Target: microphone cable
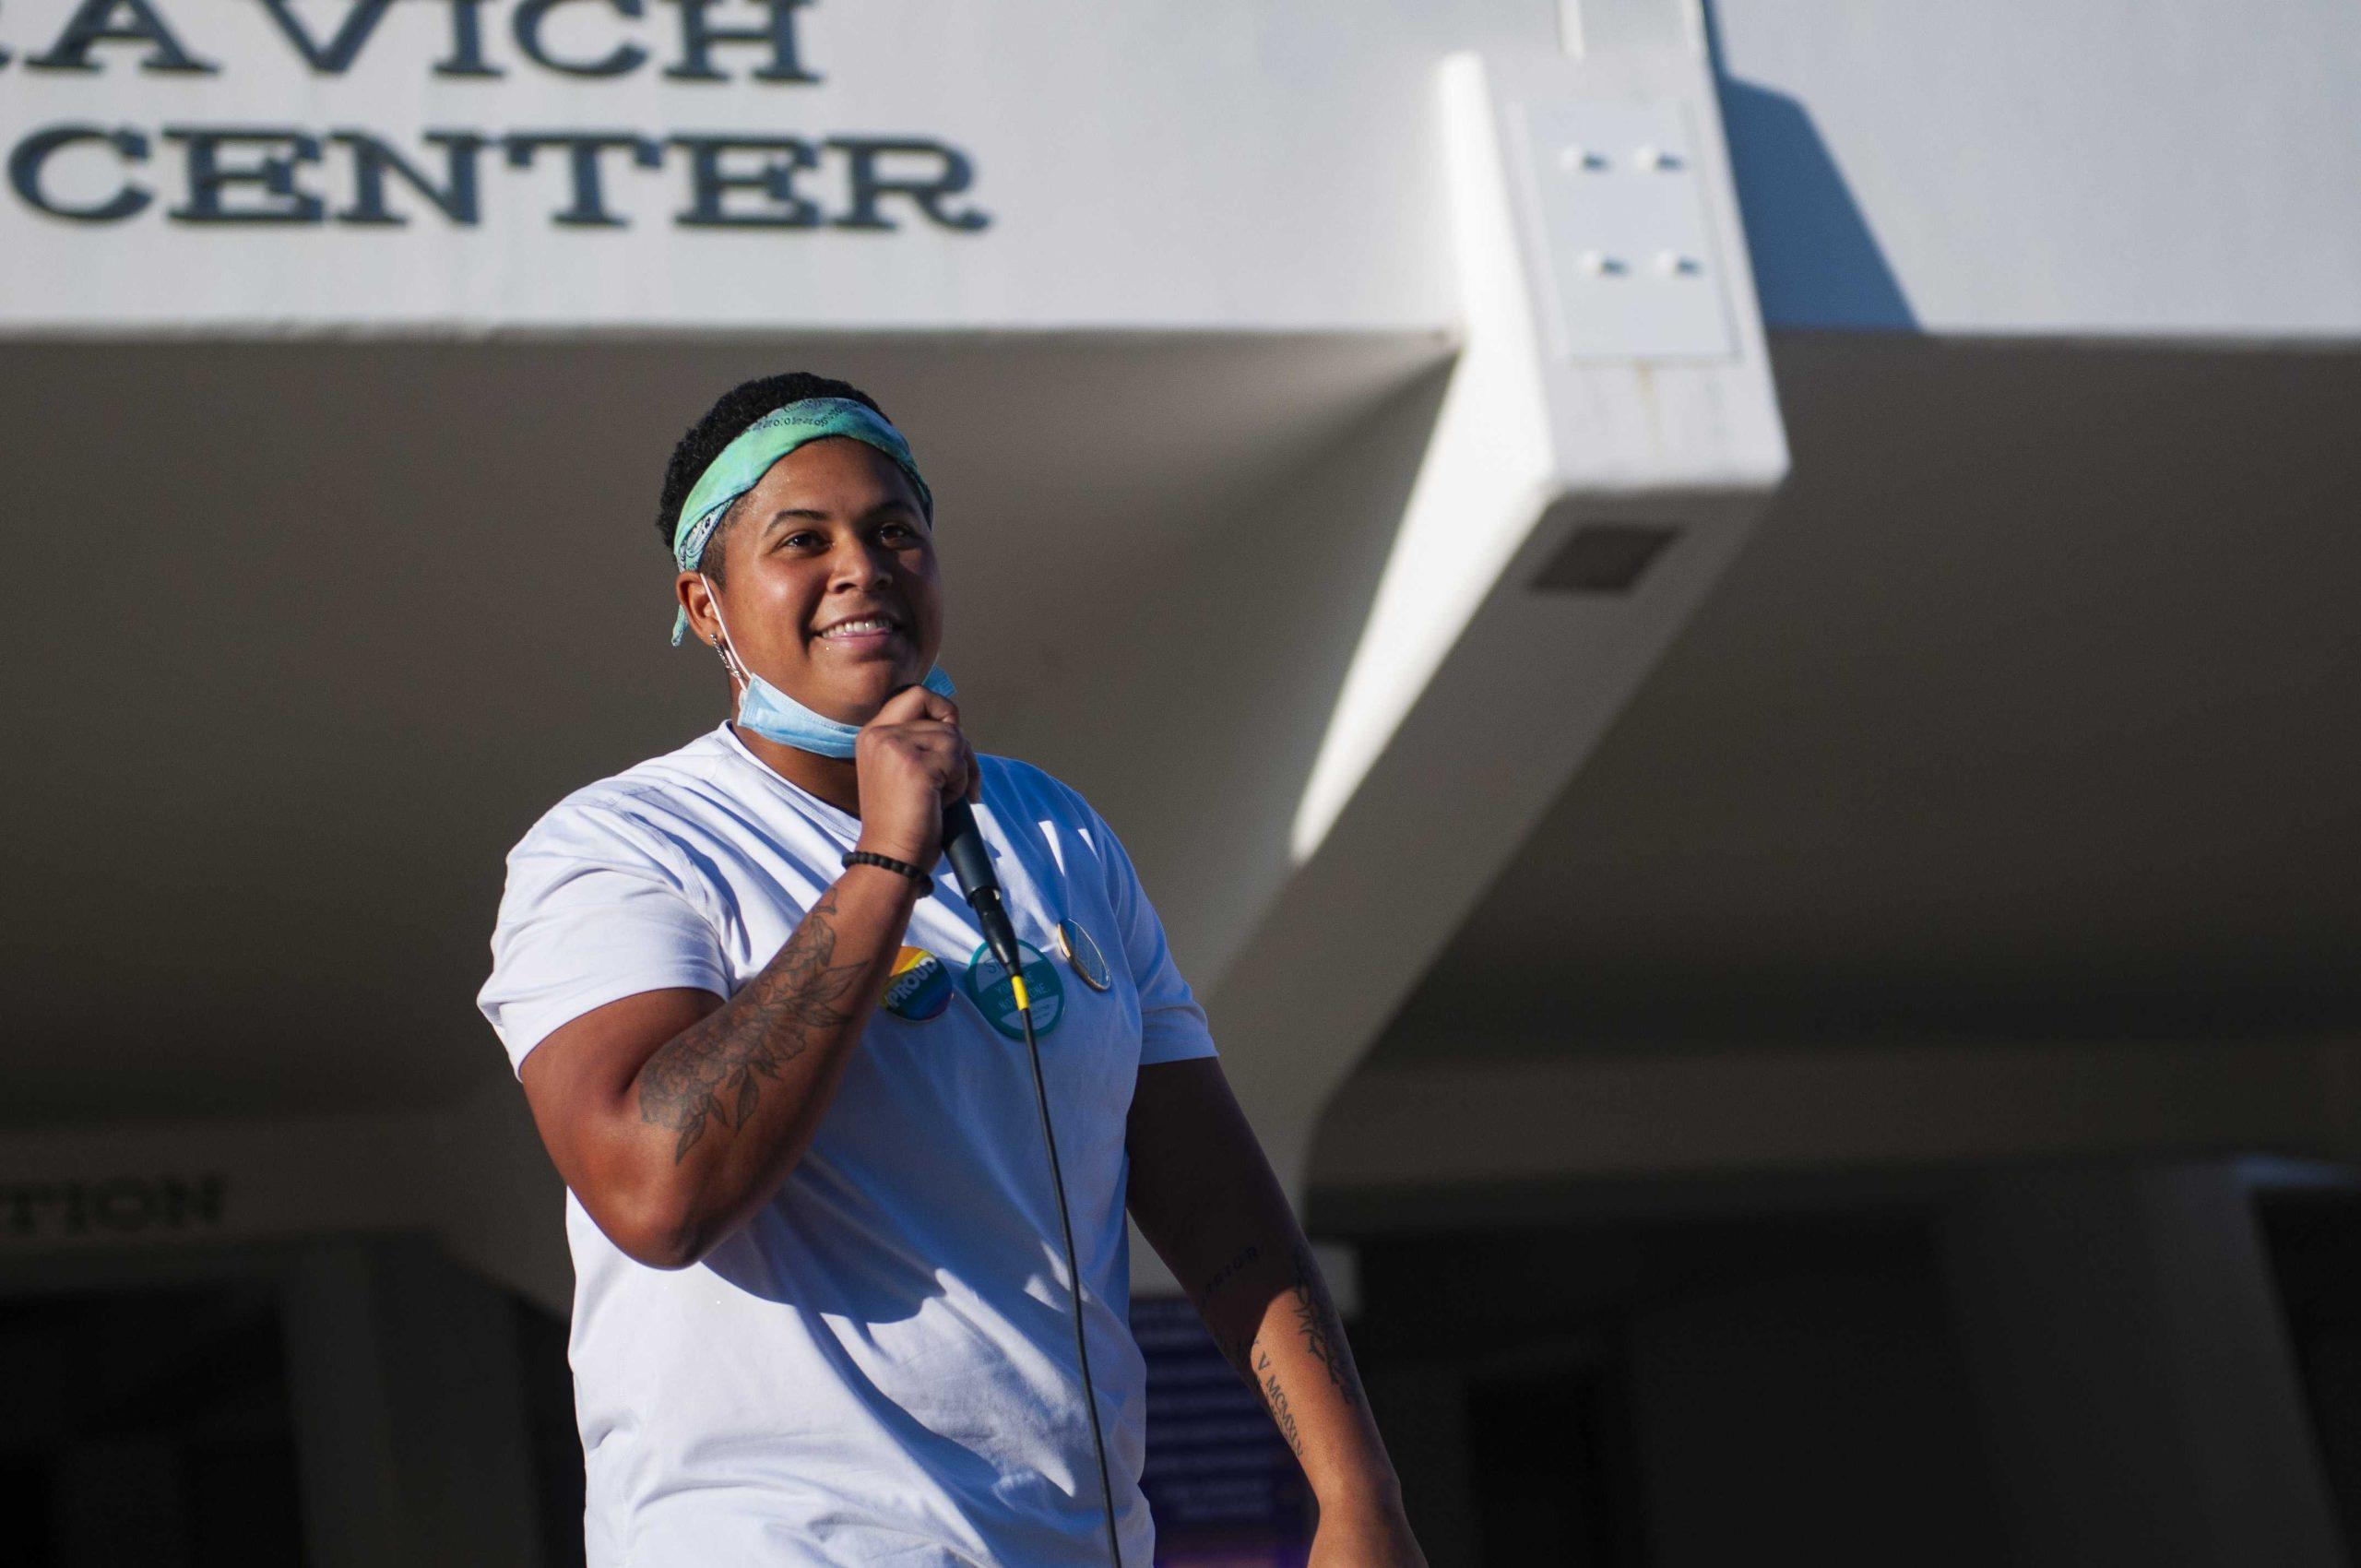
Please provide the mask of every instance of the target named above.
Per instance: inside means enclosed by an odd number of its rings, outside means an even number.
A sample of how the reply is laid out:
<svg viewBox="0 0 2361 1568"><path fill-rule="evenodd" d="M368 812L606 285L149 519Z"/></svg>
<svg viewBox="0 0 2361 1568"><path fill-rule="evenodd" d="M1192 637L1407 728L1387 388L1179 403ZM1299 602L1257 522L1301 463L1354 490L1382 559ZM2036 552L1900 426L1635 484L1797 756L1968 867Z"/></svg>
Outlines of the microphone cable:
<svg viewBox="0 0 2361 1568"><path fill-rule="evenodd" d="M1023 975L1022 954L969 804L962 799L943 807L943 847L989 948L1007 971L1025 1040L1059 1219L1067 1274L1066 1281L1083 1393L1096 1458L1110 1568L1123 1568L1108 1456L1088 1359L1078 1259L1033 1017L1031 998Z"/></svg>

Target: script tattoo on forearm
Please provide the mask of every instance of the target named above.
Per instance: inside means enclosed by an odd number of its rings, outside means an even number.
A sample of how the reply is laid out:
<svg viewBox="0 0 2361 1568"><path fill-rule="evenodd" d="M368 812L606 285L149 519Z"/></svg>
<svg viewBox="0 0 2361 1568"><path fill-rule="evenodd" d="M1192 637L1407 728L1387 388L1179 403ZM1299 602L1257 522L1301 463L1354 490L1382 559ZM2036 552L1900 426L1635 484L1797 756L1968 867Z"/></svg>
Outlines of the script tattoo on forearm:
<svg viewBox="0 0 2361 1568"><path fill-rule="evenodd" d="M1259 1246L1250 1244L1215 1272L1203 1287L1197 1301L1201 1310L1217 1292L1236 1279L1244 1267L1261 1255Z"/></svg>
<svg viewBox="0 0 2361 1568"><path fill-rule="evenodd" d="M1198 1292L1195 1304L1202 1314L1212 1301L1227 1287L1235 1283L1247 1265L1261 1256L1260 1246L1250 1244L1215 1271Z"/></svg>
<svg viewBox="0 0 2361 1568"><path fill-rule="evenodd" d="M1261 1256L1260 1246L1250 1244L1215 1272L1198 1293L1195 1302L1201 1316L1204 1316L1209 1304L1224 1289L1236 1283L1247 1265ZM1228 1338L1216 1335L1217 1347L1229 1363L1250 1385L1260 1386L1251 1366L1252 1333Z"/></svg>
<svg viewBox="0 0 2361 1568"><path fill-rule="evenodd" d="M726 1127L743 1127L757 1105L761 1079L777 1079L783 1065L806 1051L813 1034L842 1027L852 1015L838 1004L864 969L860 963L835 967L836 905L832 892L807 913L777 956L742 993L659 1050L641 1070L638 1098L642 1123L676 1130L675 1164L682 1160L713 1121Z"/></svg>
<svg viewBox="0 0 2361 1568"><path fill-rule="evenodd" d="M1347 1408L1360 1406L1364 1399L1338 1313L1308 1246L1299 1241L1290 1248L1293 1279L1286 1289L1295 1329ZM1291 1450L1300 1458L1303 1451L1299 1425L1264 1334L1242 1339L1221 1345L1227 1357L1262 1399ZM1216 1282L1240 1267L1253 1254L1252 1248L1216 1277ZM1275 1324L1264 1333L1284 1333Z"/></svg>
<svg viewBox="0 0 2361 1568"><path fill-rule="evenodd" d="M1271 1370L1269 1351L1264 1350L1255 1363L1255 1371L1264 1376L1257 1386L1282 1435L1292 1452L1300 1459L1303 1451L1300 1436L1291 1408L1275 1372Z"/></svg>

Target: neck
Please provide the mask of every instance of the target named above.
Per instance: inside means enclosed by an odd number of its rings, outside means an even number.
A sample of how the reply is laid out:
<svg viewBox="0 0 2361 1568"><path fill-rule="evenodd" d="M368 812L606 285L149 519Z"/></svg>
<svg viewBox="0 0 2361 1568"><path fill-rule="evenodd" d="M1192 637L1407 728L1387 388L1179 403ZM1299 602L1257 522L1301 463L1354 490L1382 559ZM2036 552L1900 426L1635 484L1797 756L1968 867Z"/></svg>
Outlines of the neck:
<svg viewBox="0 0 2361 1568"><path fill-rule="evenodd" d="M750 752L779 775L815 796L856 817L860 814L857 767L854 760L828 757L784 745L733 724L732 731Z"/></svg>

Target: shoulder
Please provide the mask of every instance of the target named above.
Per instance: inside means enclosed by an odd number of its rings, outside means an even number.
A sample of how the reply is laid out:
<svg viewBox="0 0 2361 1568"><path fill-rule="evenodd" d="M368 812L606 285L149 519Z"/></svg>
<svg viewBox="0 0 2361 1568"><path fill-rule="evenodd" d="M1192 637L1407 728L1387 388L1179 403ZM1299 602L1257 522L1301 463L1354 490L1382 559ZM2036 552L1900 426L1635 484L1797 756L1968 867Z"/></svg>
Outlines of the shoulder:
<svg viewBox="0 0 2361 1568"><path fill-rule="evenodd" d="M1103 832L1104 822L1078 790L1034 765L1020 759L981 753L978 757L986 802L1001 811L1020 811L1033 819Z"/></svg>
<svg viewBox="0 0 2361 1568"><path fill-rule="evenodd" d="M1116 832L1078 790L1033 765L1016 759L986 754L979 756L986 802L1007 833L1019 830L1020 824L1032 830L1036 843L1047 849L1066 875L1086 870L1121 905L1137 889L1137 874Z"/></svg>
<svg viewBox="0 0 2361 1568"><path fill-rule="evenodd" d="M710 809L731 759L718 732L708 732L679 748L571 791L540 815L511 851L511 858L533 852L584 850L657 852Z"/></svg>

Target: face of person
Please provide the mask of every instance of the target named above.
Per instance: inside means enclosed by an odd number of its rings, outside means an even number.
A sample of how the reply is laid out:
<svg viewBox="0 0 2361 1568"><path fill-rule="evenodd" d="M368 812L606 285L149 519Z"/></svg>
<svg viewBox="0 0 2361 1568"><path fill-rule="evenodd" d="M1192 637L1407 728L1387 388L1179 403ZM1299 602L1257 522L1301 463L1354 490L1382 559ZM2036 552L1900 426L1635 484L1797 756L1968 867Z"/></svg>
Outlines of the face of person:
<svg viewBox="0 0 2361 1568"><path fill-rule="evenodd" d="M892 459L860 441L836 436L806 444L775 464L741 501L722 534L723 581L712 588L730 644L743 665L816 712L842 723L865 724L895 691L919 681L934 662L942 636L942 611L933 540L915 490ZM680 592L697 633L711 643L717 630L713 610L697 574L682 574Z"/></svg>

